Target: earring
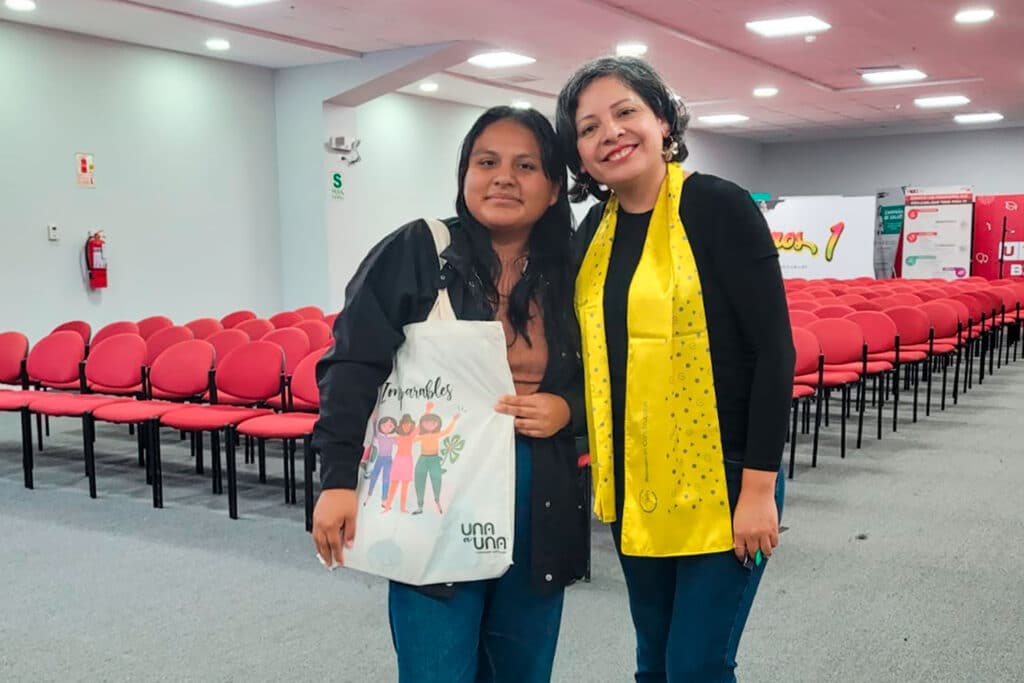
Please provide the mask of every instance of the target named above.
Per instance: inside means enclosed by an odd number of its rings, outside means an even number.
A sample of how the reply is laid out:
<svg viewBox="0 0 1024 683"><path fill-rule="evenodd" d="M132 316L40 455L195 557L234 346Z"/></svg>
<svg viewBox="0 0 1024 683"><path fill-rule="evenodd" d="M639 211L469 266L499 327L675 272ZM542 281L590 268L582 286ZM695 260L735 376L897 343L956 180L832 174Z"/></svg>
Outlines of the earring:
<svg viewBox="0 0 1024 683"><path fill-rule="evenodd" d="M671 140L670 144L663 147L662 155L664 162L671 162L677 154L679 150L679 145L676 140L667 138L666 140Z"/></svg>
<svg viewBox="0 0 1024 683"><path fill-rule="evenodd" d="M576 179L577 183L580 187L583 190L588 194L592 192L592 177L588 174L584 172L580 172Z"/></svg>

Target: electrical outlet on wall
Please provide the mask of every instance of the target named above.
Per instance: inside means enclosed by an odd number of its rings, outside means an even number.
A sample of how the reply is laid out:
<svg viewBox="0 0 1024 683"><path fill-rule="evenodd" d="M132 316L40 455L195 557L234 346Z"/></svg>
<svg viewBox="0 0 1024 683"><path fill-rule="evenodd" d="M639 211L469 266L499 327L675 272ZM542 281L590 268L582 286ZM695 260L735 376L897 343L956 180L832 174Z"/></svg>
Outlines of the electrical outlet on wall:
<svg viewBox="0 0 1024 683"><path fill-rule="evenodd" d="M58 226L55 224L48 224L47 229L47 233L49 241L58 241L59 239Z"/></svg>

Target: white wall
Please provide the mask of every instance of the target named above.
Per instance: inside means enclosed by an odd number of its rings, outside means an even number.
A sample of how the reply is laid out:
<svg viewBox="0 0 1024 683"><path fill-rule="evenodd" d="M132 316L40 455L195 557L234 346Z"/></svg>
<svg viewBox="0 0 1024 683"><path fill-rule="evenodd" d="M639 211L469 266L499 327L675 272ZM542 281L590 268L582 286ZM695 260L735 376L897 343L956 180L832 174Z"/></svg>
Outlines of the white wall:
<svg viewBox="0 0 1024 683"><path fill-rule="evenodd" d="M890 136L806 143L764 144L757 188L774 195L873 194L880 189L905 185L971 185L978 194L1024 193L1024 127L980 131Z"/></svg>
<svg viewBox="0 0 1024 683"><path fill-rule="evenodd" d="M758 171L762 163L762 145L757 142L695 130L686 133L686 142L690 155L683 165L687 170L696 171L717 175L734 182L752 192L763 192L760 175Z"/></svg>
<svg viewBox="0 0 1024 683"><path fill-rule="evenodd" d="M0 329L20 329L34 341L64 320L81 318L97 326L118 319L136 319L159 312L182 322L203 315L220 315L243 306L268 314L279 309L281 299L272 72L264 69L0 22L0 170L0 237L3 241L3 266L0 270ZM100 293L87 293L80 264L87 231L101 228L107 233L110 287ZM75 153L95 154L97 184L95 190L76 187ZM62 239L48 243L46 224L58 223Z"/></svg>
<svg viewBox="0 0 1024 683"><path fill-rule="evenodd" d="M454 215L457 190L458 154L462 140L484 109L402 94L389 94L353 109L324 105L324 114L329 130L358 130L362 160L353 166L339 162L336 155L325 155L325 174L340 172L343 178L344 199L328 199L328 253L330 280L330 307L335 310L344 304L344 288L371 247L388 234L407 222L426 216L442 218Z"/></svg>

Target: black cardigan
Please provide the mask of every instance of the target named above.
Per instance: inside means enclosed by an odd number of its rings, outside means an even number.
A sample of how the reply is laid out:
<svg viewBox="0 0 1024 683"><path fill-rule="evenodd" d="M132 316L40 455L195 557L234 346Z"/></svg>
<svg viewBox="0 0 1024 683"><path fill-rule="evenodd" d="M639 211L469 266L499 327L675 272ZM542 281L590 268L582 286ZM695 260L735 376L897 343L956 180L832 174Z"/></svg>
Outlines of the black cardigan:
<svg viewBox="0 0 1024 683"><path fill-rule="evenodd" d="M780 467L792 394L795 355L778 253L762 214L745 189L715 176L693 173L685 182L678 209L693 251L701 285L707 322L724 458L741 461L746 468L776 472ZM624 314L627 292L641 252L646 223L620 213L623 225L631 234L616 233L612 260L617 266L606 284L606 310ZM618 358L625 365L627 338L625 314L605 318L610 362ZM599 224L605 206L603 202L591 209L578 231L574 250L580 262ZM624 381L612 382L613 405L624 406ZM616 432L616 456L621 459L621 428ZM612 368L611 375L624 377L626 367ZM617 427L623 416L616 416Z"/></svg>
<svg viewBox="0 0 1024 683"><path fill-rule="evenodd" d="M424 220L417 220L392 233L371 251L346 289L346 307L334 324L334 345L316 365L320 397L320 417L314 429L313 448L320 453L322 488L356 488L366 426L376 401L378 389L392 369L394 354L404 340L402 326L425 320L441 287L447 288L456 317L465 320L494 320L494 315L471 267L469 238L458 218L445 220L453 241L442 255L447 264L440 270L433 238ZM584 481L577 464L576 436L585 434L586 427L581 368L578 354L552 352L539 391L561 395L569 404L572 422L560 433L548 439L530 439L533 452L533 472L531 498L531 572L533 588L544 593L566 586L583 575L586 562L585 534L589 533L589 511L584 508ZM545 326L550 349L565 348L564 340L553 340ZM426 592L445 592L434 587Z"/></svg>

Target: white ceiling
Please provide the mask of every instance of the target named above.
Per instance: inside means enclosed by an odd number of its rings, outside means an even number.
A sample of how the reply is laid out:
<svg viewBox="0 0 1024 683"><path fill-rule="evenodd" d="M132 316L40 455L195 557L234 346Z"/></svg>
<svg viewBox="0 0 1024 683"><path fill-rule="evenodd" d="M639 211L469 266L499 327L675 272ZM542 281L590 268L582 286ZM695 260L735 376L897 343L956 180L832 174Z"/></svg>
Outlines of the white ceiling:
<svg viewBox="0 0 1024 683"><path fill-rule="evenodd" d="M524 99L550 114L560 85L578 64L613 51L616 43L636 39L649 45L648 59L660 69L695 114L741 113L751 117L744 125L715 128L719 132L764 141L776 141L964 129L952 122L953 112L1000 111L1007 120L987 127L1024 126L1024 0L615 0L282 0L237 10L203 0L37 0L38 11L22 14L0 8L1 18L151 46L277 68L334 61L377 50L450 41L476 41L534 56L539 61L526 67L494 71L462 64L434 77L442 88L428 96L482 106ZM834 27L810 44L801 37L764 39L745 30L745 21L813 13ZM913 87L866 87L856 69L886 64L925 70L930 79ZM916 96L966 94L973 103L957 110L920 110L912 104ZM995 9L997 18L986 24L961 27L952 21L959 8L981 4ZM214 55L202 46L213 35L231 40L231 52ZM752 96L753 87L769 84L780 89L778 97L760 101ZM421 95L416 83L401 90Z"/></svg>

